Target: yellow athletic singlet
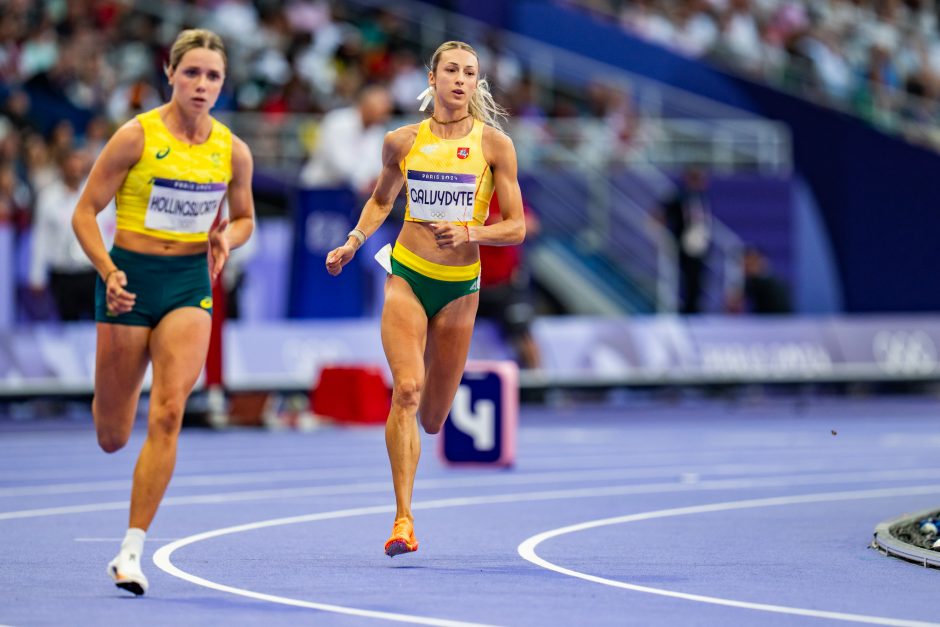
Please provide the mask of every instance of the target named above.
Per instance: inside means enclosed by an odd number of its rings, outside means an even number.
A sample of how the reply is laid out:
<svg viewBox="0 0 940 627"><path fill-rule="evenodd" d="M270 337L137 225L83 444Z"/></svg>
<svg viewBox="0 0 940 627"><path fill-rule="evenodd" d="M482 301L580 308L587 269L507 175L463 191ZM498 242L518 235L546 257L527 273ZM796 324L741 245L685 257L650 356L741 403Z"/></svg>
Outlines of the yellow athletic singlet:
<svg viewBox="0 0 940 627"><path fill-rule="evenodd" d="M400 165L405 179L407 198L405 221L446 221L462 224L483 225L488 215L490 202L493 192L493 174L483 156L482 139L485 123L475 119L471 132L462 138L454 139L442 139L431 133L429 118L420 123L415 141L410 151Z"/></svg>
<svg viewBox="0 0 940 627"><path fill-rule="evenodd" d="M163 239L188 242L207 241L207 234L225 196L232 174L232 133L228 128L213 118L210 136L206 142L196 145L190 145L175 138L163 123L158 108L136 116L144 130L145 144L140 160L132 167L116 195L117 228L149 235Z"/></svg>

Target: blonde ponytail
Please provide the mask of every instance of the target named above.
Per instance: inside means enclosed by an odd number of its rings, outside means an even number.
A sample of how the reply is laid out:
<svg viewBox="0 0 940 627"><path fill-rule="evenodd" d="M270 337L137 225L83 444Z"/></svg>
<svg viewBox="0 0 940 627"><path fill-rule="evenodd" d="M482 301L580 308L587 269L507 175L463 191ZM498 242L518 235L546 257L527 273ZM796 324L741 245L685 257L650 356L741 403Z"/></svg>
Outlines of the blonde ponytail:
<svg viewBox="0 0 940 627"><path fill-rule="evenodd" d="M479 78L474 92L470 100L468 109L472 117L498 129L503 131L502 122L508 118L508 111L496 102L490 91L488 81L484 78ZM479 57L475 50L467 43L459 41L449 41L440 45L431 58L430 71L435 74L442 53L447 51L456 49L468 51L476 57L479 65ZM483 74L478 68L478 75Z"/></svg>
<svg viewBox="0 0 940 627"><path fill-rule="evenodd" d="M474 118L479 120L502 131L502 122L508 118L508 113L505 108L500 105L496 102L489 89L489 85L487 79L480 79L469 104L469 112Z"/></svg>

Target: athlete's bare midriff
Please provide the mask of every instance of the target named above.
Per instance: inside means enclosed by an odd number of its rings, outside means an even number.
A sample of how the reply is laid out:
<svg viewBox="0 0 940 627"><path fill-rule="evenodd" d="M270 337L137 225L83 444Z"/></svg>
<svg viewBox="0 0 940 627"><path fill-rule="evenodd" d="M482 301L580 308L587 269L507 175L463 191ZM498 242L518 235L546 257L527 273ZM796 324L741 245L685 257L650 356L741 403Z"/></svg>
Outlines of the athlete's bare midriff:
<svg viewBox="0 0 940 627"><path fill-rule="evenodd" d="M479 248L478 244L461 245L456 248L442 249L438 247L434 234L430 227L430 223L405 221L397 239L405 248L426 260L437 264L449 266L466 266L479 262Z"/></svg>
<svg viewBox="0 0 940 627"><path fill-rule="evenodd" d="M162 239L141 233L119 229L115 234L114 245L124 249L139 253L152 255L181 256L202 253L208 251L208 242L186 242Z"/></svg>

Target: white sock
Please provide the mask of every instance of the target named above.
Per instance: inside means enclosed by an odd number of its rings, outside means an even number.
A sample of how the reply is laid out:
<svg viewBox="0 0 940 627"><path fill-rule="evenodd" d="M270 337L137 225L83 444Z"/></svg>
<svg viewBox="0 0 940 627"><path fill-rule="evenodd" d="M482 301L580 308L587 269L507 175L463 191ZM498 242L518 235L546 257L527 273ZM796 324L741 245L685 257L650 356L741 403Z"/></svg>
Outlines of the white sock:
<svg viewBox="0 0 940 627"><path fill-rule="evenodd" d="M146 531L138 528L129 528L127 531L121 546L121 552L127 552L134 553L140 556L143 554L143 547L146 536Z"/></svg>

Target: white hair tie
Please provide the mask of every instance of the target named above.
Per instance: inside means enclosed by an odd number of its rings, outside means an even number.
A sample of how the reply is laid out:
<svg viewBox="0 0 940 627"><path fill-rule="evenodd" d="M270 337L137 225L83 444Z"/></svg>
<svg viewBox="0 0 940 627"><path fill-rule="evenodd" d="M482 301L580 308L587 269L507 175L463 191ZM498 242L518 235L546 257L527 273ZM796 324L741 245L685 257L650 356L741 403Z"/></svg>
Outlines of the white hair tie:
<svg viewBox="0 0 940 627"><path fill-rule="evenodd" d="M418 110L424 112L428 106L433 98L434 93L432 85L427 88L417 96L416 100L421 100L422 102Z"/></svg>

